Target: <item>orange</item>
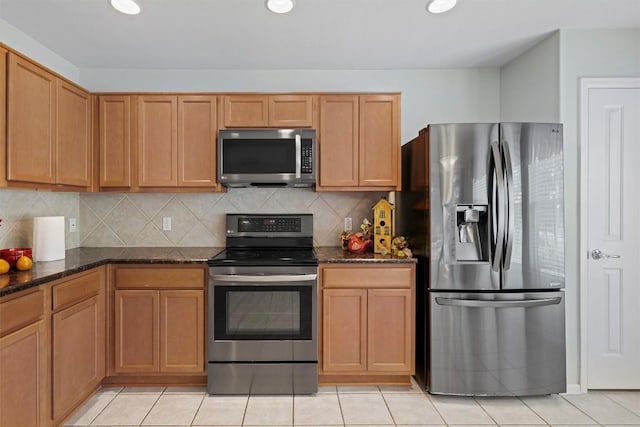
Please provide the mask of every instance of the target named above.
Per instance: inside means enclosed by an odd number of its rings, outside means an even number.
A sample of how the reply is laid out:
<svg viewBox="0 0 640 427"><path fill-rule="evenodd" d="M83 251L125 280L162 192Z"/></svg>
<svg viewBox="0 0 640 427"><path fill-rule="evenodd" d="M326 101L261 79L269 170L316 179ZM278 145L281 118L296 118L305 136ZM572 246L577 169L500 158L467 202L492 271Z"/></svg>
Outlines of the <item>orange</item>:
<svg viewBox="0 0 640 427"><path fill-rule="evenodd" d="M9 263L5 260L4 259L0 259L0 274L4 274L8 272L10 268L10 267Z"/></svg>
<svg viewBox="0 0 640 427"><path fill-rule="evenodd" d="M33 264L32 259L26 256L22 256L17 260L16 264L16 268L19 270L31 270Z"/></svg>

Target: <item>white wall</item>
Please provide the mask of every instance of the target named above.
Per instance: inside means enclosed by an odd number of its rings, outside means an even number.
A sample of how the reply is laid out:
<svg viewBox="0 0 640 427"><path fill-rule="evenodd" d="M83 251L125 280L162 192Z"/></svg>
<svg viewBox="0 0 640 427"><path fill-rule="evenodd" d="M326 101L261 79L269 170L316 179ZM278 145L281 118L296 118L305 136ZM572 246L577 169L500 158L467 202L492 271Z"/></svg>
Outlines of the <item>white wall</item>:
<svg viewBox="0 0 640 427"><path fill-rule="evenodd" d="M14 49L45 66L66 78L78 83L80 74L79 69L71 63L62 57L9 24L0 18L0 42Z"/></svg>
<svg viewBox="0 0 640 427"><path fill-rule="evenodd" d="M565 169L565 195L566 217L570 219L566 225L567 251L567 329L569 333L567 337L568 379L569 383L578 383L580 370L579 361L580 338L579 333L579 235L579 214L580 168L578 132L579 126L579 78L584 77L619 77L640 76L640 28L627 30L562 30L560 36L560 81L561 91L560 118L564 125Z"/></svg>
<svg viewBox="0 0 640 427"><path fill-rule="evenodd" d="M523 122L558 122L560 118L560 53L559 32L557 31L550 36L501 68L500 87L500 101L501 121Z"/></svg>
<svg viewBox="0 0 640 427"><path fill-rule="evenodd" d="M500 113L499 105L500 79L499 68L483 69L393 70L171 70L81 69L80 84L94 92L140 91L226 92L247 91L263 92L322 91L371 92L401 92L402 141L406 142L416 136L419 130L430 123L455 122L477 122L498 121Z"/></svg>

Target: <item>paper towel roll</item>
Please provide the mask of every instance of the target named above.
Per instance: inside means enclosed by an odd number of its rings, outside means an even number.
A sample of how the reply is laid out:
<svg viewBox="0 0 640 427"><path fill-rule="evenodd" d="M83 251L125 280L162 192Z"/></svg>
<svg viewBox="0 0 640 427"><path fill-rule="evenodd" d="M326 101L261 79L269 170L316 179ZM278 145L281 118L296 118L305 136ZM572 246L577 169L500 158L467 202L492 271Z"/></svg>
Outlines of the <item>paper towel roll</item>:
<svg viewBox="0 0 640 427"><path fill-rule="evenodd" d="M34 261L49 261L65 259L65 216L55 216L53 217L34 217L33 240L33 249Z"/></svg>

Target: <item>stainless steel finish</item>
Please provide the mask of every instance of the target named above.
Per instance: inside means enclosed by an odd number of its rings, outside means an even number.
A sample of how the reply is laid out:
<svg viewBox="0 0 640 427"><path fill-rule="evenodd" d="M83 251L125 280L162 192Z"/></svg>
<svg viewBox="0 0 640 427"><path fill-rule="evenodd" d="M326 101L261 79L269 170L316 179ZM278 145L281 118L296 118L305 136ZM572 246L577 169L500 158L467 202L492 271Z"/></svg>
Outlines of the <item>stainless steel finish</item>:
<svg viewBox="0 0 640 427"><path fill-rule="evenodd" d="M503 165L498 141L491 141L491 159L490 164L492 168L491 172L494 180L495 178L495 198L493 187L490 191L492 197L491 202L493 208L495 227L495 239L492 243L493 258L491 267L493 271L499 272L501 267L505 238L505 223L506 215L505 208L506 192Z"/></svg>
<svg viewBox="0 0 640 427"><path fill-rule="evenodd" d="M517 197L515 193L514 184L513 169L508 140L504 137L501 142L501 146L503 154L502 158L503 158L505 178L505 188L507 219L508 226L505 230L505 236L506 244L502 266L503 270L509 270L511 262L514 238L515 231L514 198ZM501 124L501 135L505 135L503 126Z"/></svg>
<svg viewBox="0 0 640 427"><path fill-rule="evenodd" d="M438 305L448 306L471 307L494 308L523 308L558 304L561 302L561 298L557 297L553 298L546 298L526 300L506 301L500 301L494 300L490 301L479 299L471 299L449 298L436 297L435 300Z"/></svg>
<svg viewBox="0 0 640 427"><path fill-rule="evenodd" d="M502 154L511 159L513 178L509 184L510 200L513 204L509 235L512 246L509 269L503 269L503 279L502 288L511 290L526 289L545 289L564 288L565 278L564 258L565 254L563 160L562 125L556 124L524 123L501 123L502 140L508 141L508 150Z"/></svg>
<svg viewBox="0 0 640 427"><path fill-rule="evenodd" d="M296 282L313 280L317 280L317 274L291 275L266 275L262 276L252 275L231 275L215 274L210 276L212 281L221 282L233 282L245 284L244 282L261 283L269 283L278 282L282 283L287 282Z"/></svg>
<svg viewBox="0 0 640 427"><path fill-rule="evenodd" d="M296 162L295 175L296 179L299 179L301 176L301 165L302 161L301 156L301 138L299 134L296 134L295 137Z"/></svg>
<svg viewBox="0 0 640 427"><path fill-rule="evenodd" d="M317 259L313 250L313 214L226 214L226 250L209 261L208 308L208 393L215 394L306 394L317 392L318 378ZM296 137L297 157L300 161L300 138Z"/></svg>
<svg viewBox="0 0 640 427"><path fill-rule="evenodd" d="M432 124L402 148L403 181L401 194L396 197L398 234L406 235L417 259L416 326L416 379L432 393L474 395L529 395L565 392L564 296L560 289L565 287L564 256L565 238L564 225L562 124L483 123L479 124ZM429 164L420 163L428 158Z"/></svg>
<svg viewBox="0 0 640 427"><path fill-rule="evenodd" d="M224 362L254 362L261 361L265 362L278 361L317 361L317 298L313 298L311 310L312 328L312 340L256 340L246 341L224 340L216 340L211 332L208 344L209 361ZM209 292L209 328L210 332L214 331L214 326L215 287L220 285L229 286L251 286L252 282L243 280L236 283L225 280L221 281L215 280L216 276L228 277L237 275L241 277L256 275L253 284L258 287L267 286L276 282L261 282L262 278L275 276L296 277L301 279L297 281L287 281L285 285L293 287L309 286L313 296L317 295L317 282L316 277L317 267L306 266L270 267L261 266L257 267L243 266L239 267L220 267L210 268Z"/></svg>
<svg viewBox="0 0 640 427"><path fill-rule="evenodd" d="M269 237L269 232L243 232L239 231L239 223L244 219L256 218L274 216L271 214L226 214L226 232L227 240L230 236L234 238L241 237ZM295 218L299 218L301 222L301 229L297 232L279 232L278 237L313 237L313 214L277 214L278 217L286 218L288 217Z"/></svg>
<svg viewBox="0 0 640 427"><path fill-rule="evenodd" d="M480 395L533 395L566 392L564 297L563 291L524 293L487 292L483 293L431 293L430 364L430 392L437 394ZM447 305L438 304L437 300L455 302ZM468 304L454 303L468 299ZM487 306L479 305L479 301L486 302Z"/></svg>
<svg viewBox="0 0 640 427"><path fill-rule="evenodd" d="M591 251L591 256L594 260L598 260L604 258L620 258L620 255L612 255L604 253L600 250L599 249L595 249Z"/></svg>
<svg viewBox="0 0 640 427"><path fill-rule="evenodd" d="M281 187L315 187L317 173L317 150L316 131L312 129L268 129L222 129L218 131L218 182L228 187L264 186ZM225 156L224 141L231 139L240 140L249 138L262 139L269 141L276 141L286 139L295 139L295 164L291 164L292 172L272 173L256 173L246 172L241 174L228 172L224 168ZM310 139L312 143L312 163L311 172L302 172L302 139ZM260 161L262 157L255 160Z"/></svg>
<svg viewBox="0 0 640 427"><path fill-rule="evenodd" d="M488 210L489 202L489 160L491 155L490 146L487 142L491 140L498 141L498 127L493 124L445 124L429 126L429 145L431 165L426 169L430 171L428 197L431 208L428 214L430 240L424 244L430 265L428 285L429 289L454 290L474 289L479 290L498 290L500 286L500 271L492 271L490 263L461 253L458 250L469 251L474 245L466 247L459 245L458 215L464 215L464 208L480 206L484 207L487 217L493 216ZM480 241L484 243L480 259L492 257L492 252L488 246L489 236L489 227L480 234ZM427 237L427 230L422 230L424 234L411 241L412 246L417 248L420 255L422 241Z"/></svg>
<svg viewBox="0 0 640 427"><path fill-rule="evenodd" d="M316 363L262 363L258 364L246 363L209 363L207 393L228 395L238 394L243 395L254 394L312 394L317 392L318 386L318 369Z"/></svg>

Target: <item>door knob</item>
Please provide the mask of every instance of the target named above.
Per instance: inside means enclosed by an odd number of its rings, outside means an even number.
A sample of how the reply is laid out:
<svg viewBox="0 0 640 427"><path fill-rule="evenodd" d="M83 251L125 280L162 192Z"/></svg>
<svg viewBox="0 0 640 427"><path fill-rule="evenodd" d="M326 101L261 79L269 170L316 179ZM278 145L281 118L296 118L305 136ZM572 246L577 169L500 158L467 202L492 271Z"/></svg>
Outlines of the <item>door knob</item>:
<svg viewBox="0 0 640 427"><path fill-rule="evenodd" d="M620 258L620 255L611 255L603 253L602 251L598 249L594 249L591 253L591 257L595 260L597 260L603 258Z"/></svg>

